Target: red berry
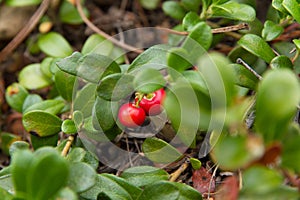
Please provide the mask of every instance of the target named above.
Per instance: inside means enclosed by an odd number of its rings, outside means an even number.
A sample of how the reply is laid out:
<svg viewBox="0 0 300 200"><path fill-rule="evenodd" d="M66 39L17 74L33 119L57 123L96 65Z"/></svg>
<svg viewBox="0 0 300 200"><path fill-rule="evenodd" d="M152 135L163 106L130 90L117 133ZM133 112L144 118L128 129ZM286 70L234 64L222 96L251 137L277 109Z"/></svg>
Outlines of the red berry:
<svg viewBox="0 0 300 200"><path fill-rule="evenodd" d="M162 88L150 94L145 95L139 103L139 106L145 111L147 115L157 115L161 113L162 111L162 104L164 99L166 95L165 90ZM138 100L136 97L135 102L139 101Z"/></svg>
<svg viewBox="0 0 300 200"><path fill-rule="evenodd" d="M126 127L131 128L135 128L142 125L144 123L146 116L145 112L142 108L134 106L136 105L131 103L127 103L125 104L124 104L120 107L118 115L118 120L119 118L120 123Z"/></svg>

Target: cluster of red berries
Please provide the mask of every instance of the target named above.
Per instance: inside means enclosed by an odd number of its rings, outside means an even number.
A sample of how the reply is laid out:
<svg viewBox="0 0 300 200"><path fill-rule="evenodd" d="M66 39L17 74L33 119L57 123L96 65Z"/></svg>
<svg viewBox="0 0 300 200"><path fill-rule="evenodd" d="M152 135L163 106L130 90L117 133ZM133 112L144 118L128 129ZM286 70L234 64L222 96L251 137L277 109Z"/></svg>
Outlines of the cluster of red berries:
<svg viewBox="0 0 300 200"><path fill-rule="evenodd" d="M146 119L146 115L151 116L157 115L161 113L162 111L162 104L166 94L165 95L165 91L163 88L149 94L140 94L136 95L135 102L133 103L127 103L122 105L119 110L118 117L120 123L126 127L131 128L135 128L142 125Z"/></svg>

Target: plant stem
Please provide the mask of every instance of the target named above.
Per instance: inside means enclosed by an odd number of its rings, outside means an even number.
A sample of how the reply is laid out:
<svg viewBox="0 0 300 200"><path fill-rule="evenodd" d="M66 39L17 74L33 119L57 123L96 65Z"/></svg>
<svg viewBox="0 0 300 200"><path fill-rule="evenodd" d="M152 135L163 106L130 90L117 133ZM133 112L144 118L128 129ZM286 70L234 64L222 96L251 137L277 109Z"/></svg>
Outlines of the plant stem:
<svg viewBox="0 0 300 200"><path fill-rule="evenodd" d="M177 170L170 175L169 181L173 182L177 180L177 179L186 169L189 165L189 163L185 162L177 169Z"/></svg>
<svg viewBox="0 0 300 200"><path fill-rule="evenodd" d="M244 61L240 58L238 58L236 62L239 64L241 64L249 71L254 75L260 80L262 80L262 77L254 70Z"/></svg>
<svg viewBox="0 0 300 200"><path fill-rule="evenodd" d="M67 142L63 149L61 153L61 155L65 157L67 154L74 140L74 136L72 135L71 134L68 138Z"/></svg>

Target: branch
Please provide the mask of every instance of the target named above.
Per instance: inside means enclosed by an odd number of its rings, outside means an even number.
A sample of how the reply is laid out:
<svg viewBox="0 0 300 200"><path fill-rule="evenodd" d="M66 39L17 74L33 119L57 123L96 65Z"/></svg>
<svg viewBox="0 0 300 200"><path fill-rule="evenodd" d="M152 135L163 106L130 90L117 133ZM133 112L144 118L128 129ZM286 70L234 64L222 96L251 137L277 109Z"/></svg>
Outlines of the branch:
<svg viewBox="0 0 300 200"><path fill-rule="evenodd" d="M74 140L74 136L70 135L68 138L67 142L63 149L61 153L61 155L65 157L67 154Z"/></svg>
<svg viewBox="0 0 300 200"><path fill-rule="evenodd" d="M51 1L52 0L43 0L39 7L27 23L6 47L2 49L2 50L0 53L0 63L6 59L8 55L12 53L23 41L35 27L41 18L47 10Z"/></svg>

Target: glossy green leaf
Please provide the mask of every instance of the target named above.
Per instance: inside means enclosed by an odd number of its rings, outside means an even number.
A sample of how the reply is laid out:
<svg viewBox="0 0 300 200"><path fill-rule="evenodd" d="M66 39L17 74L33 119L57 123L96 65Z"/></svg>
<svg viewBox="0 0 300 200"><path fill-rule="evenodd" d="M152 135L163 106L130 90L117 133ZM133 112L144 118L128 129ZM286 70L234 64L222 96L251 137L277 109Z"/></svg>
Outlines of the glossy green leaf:
<svg viewBox="0 0 300 200"><path fill-rule="evenodd" d="M254 9L250 6L246 4L243 4L231 1L229 1L223 4L219 4L215 5L215 3L212 7L212 16L215 17L221 17L235 20L246 21L253 21L255 18L256 14Z"/></svg>
<svg viewBox="0 0 300 200"><path fill-rule="evenodd" d="M185 49L181 48L173 48L169 50L167 54L167 62L168 66L175 70L179 72L182 72L186 70L187 69L191 68L193 64L189 62L193 62L189 60L190 58L188 53ZM169 71L171 75L172 72Z"/></svg>
<svg viewBox="0 0 300 200"><path fill-rule="evenodd" d="M186 10L188 10L196 12L199 10L200 5L202 1L200 0L181 0L181 3Z"/></svg>
<svg viewBox="0 0 300 200"><path fill-rule="evenodd" d="M142 200L146 199L148 200L167 199L179 199L180 195L180 191L178 191L178 188L170 182L164 181L160 181L153 184L146 186L145 188L137 200Z"/></svg>
<svg viewBox="0 0 300 200"><path fill-rule="evenodd" d="M23 115L23 124L26 131L30 132L37 135L41 137L57 134L61 129L62 120L58 117L52 114L48 113L44 111L30 111Z"/></svg>
<svg viewBox="0 0 300 200"><path fill-rule="evenodd" d="M196 170L200 169L202 165L201 161L195 158L191 158L189 159L192 166L194 170Z"/></svg>
<svg viewBox="0 0 300 200"><path fill-rule="evenodd" d="M24 114L30 111L38 110L42 111L47 112L54 115L59 114L62 110L64 108L65 104L62 100L57 100L51 99L49 100L45 100L41 102L36 103L30 106L25 110L23 112Z"/></svg>
<svg viewBox="0 0 300 200"><path fill-rule="evenodd" d="M198 51L198 56L201 56L203 50L204 49L207 50L210 48L212 41L213 38L212 35L210 26L208 25L204 22L199 22L191 29L189 34L183 44L182 47L188 51L189 53L193 53L193 50ZM200 45L203 49L198 50L201 47L199 47Z"/></svg>
<svg viewBox="0 0 300 200"><path fill-rule="evenodd" d="M270 169L262 166L254 166L244 171L243 175L243 190L248 193L261 194L263 194L271 190L279 187L283 182L283 178L280 174L280 173L275 170ZM260 183L264 183L265 184L260 184Z"/></svg>
<svg viewBox="0 0 300 200"><path fill-rule="evenodd" d="M96 97L96 91L97 85L95 84L89 83L83 87L80 91L78 91L74 100L73 111L81 111L82 113L84 118L92 115L92 109L94 105Z"/></svg>
<svg viewBox="0 0 300 200"><path fill-rule="evenodd" d="M76 83L76 77L73 75L72 75L60 70L58 70L55 74L55 84L58 91L61 96L66 100L70 102L72 101L74 92L74 87Z"/></svg>
<svg viewBox="0 0 300 200"><path fill-rule="evenodd" d="M146 94L153 92L165 86L166 82L163 76L159 71L155 69L147 68L148 69L141 70L138 72L134 78L133 83L135 90Z"/></svg>
<svg viewBox="0 0 300 200"><path fill-rule="evenodd" d="M158 181L164 180L168 180L169 176L167 172L161 169L150 166L139 166L135 167L132 167L125 170L123 172L121 175L122 179L123 178L131 184L136 186L139 187L143 187L147 185L149 185Z"/></svg>
<svg viewBox="0 0 300 200"><path fill-rule="evenodd" d="M259 79L252 73L243 66L239 64L231 64L227 67L233 68L233 69L235 73L235 83L240 86L250 88L255 90L258 82L259 82Z"/></svg>
<svg viewBox="0 0 300 200"><path fill-rule="evenodd" d="M76 76L77 74L77 69L79 65L79 59L83 56L82 54L78 52L74 52L73 54L67 57L62 59L57 62L56 63L60 70L61 69L63 71Z"/></svg>
<svg viewBox="0 0 300 200"><path fill-rule="evenodd" d="M200 22L200 20L199 16L196 12L190 11L192 12L187 13L183 19L182 23L184 28L184 29L189 31L192 30L192 29L196 24Z"/></svg>
<svg viewBox="0 0 300 200"><path fill-rule="evenodd" d="M54 135L39 137L41 136L31 134L30 137L31 143L34 150L35 148L35 150L42 147L46 146L50 146L54 147L57 146L58 142L59 139L58 134L54 134Z"/></svg>
<svg viewBox="0 0 300 200"><path fill-rule="evenodd" d="M42 0L21 0L23 1L15 0L6 0L5 3L6 5L11 6L21 6L19 7L28 6L37 5L41 3Z"/></svg>
<svg viewBox="0 0 300 200"><path fill-rule="evenodd" d="M134 76L127 74L115 73L117 74L113 74L109 75L102 79L100 83L97 88L97 95L102 98L109 101L116 101L124 98L128 96L134 92L133 83Z"/></svg>
<svg viewBox="0 0 300 200"><path fill-rule="evenodd" d="M293 72L287 69L277 69L266 73L258 89L256 108L256 115L255 126L257 131L263 135L264 140L268 143L274 140L281 140L285 133L288 125L291 121L296 111L296 105L298 105L300 97L300 87L297 78Z"/></svg>
<svg viewBox="0 0 300 200"><path fill-rule="evenodd" d="M30 168L34 159L35 159L34 156L31 151L27 150L19 150L14 153L14 155L12 161L11 168L12 178L14 186L15 192L16 190L16 195L24 198L28 190L29 185L27 185L27 181L29 180L28 171Z"/></svg>
<svg viewBox="0 0 300 200"><path fill-rule="evenodd" d="M67 1L63 1L59 8L59 19L64 23L75 25L83 23L83 21L76 8L76 6ZM90 15L88 11L84 6L83 11L86 16Z"/></svg>
<svg viewBox="0 0 300 200"><path fill-rule="evenodd" d="M126 182L122 178L116 177L114 175L102 173L97 175L96 184L90 189L80 194L83 197L89 199L97 199L98 194L102 193L106 194L103 196L105 196L112 200L117 200L122 199L127 200L136 199L136 196L140 194L140 189Z"/></svg>
<svg viewBox="0 0 300 200"><path fill-rule="evenodd" d="M160 2L160 0L154 0L150 1L146 0L139 0L140 4L141 2L142 7L148 9L148 10L152 10L157 8Z"/></svg>
<svg viewBox="0 0 300 200"><path fill-rule="evenodd" d="M67 161L62 157L60 155L54 148L49 147L45 147L39 149L33 154L34 158L30 164L30 167L26 171L27 175L27 179L25 183L27 186L27 199L37 200L44 199L48 199L54 196L62 187L66 185L67 180L69 173L69 167ZM55 179L55 184L52 183Z"/></svg>
<svg viewBox="0 0 300 200"><path fill-rule="evenodd" d="M245 34L238 42L238 44L242 46L245 49L255 55L261 58L267 62L268 63L272 62L271 61L275 56L275 55L271 48L263 39L256 35L250 34Z"/></svg>
<svg viewBox="0 0 300 200"><path fill-rule="evenodd" d="M28 65L21 70L18 77L19 83L26 88L32 90L43 88L52 84L52 83L51 79L50 79L42 73L41 69L41 65L38 63L34 64L32 64Z"/></svg>
<svg viewBox="0 0 300 200"><path fill-rule="evenodd" d="M86 80L96 83L99 83L100 80L106 76L112 74L121 72L121 70L119 66L115 61L110 58L109 57L94 53L90 53L80 58L78 62L77 74L76 75L81 77Z"/></svg>
<svg viewBox="0 0 300 200"><path fill-rule="evenodd" d="M270 67L273 69L284 68L293 69L294 66L290 59L290 58L286 57L288 56L283 55L279 55L272 59L270 63Z"/></svg>
<svg viewBox="0 0 300 200"><path fill-rule="evenodd" d="M73 134L77 133L77 129L73 120L67 119L63 121L61 128L62 131L67 134Z"/></svg>
<svg viewBox="0 0 300 200"><path fill-rule="evenodd" d="M69 43L68 42L63 36L58 33L54 32L50 32L40 36L38 39L38 45L41 50L46 54L49 56L62 58L65 57L66 57L72 54L73 50Z"/></svg>
<svg viewBox="0 0 300 200"><path fill-rule="evenodd" d="M156 138L147 138L144 142L142 146L143 153L144 153L146 157L154 162L161 163L166 163L173 162L179 159L182 155L179 151L172 146L166 142L160 139Z"/></svg>
<svg viewBox="0 0 300 200"><path fill-rule="evenodd" d="M162 6L162 8L165 14L170 16L175 19L179 20L183 19L183 16L184 18L186 12L184 8L181 6L179 2L171 1L165 1Z"/></svg>
<svg viewBox="0 0 300 200"><path fill-rule="evenodd" d="M22 108L22 112L25 113L26 110L33 105L39 103L43 101L42 97L36 94L29 94L26 98L23 104Z"/></svg>
<svg viewBox="0 0 300 200"><path fill-rule="evenodd" d="M168 51L170 48L170 46L165 44L161 44L159 45L155 45L149 48L138 56L130 65L128 69L128 72L131 72L135 70L143 68L143 69L148 68L153 68L159 70L165 68L166 68L166 55Z"/></svg>
<svg viewBox="0 0 300 200"><path fill-rule="evenodd" d="M300 16L299 1L297 0L283 0L282 5L293 17L299 24L300 22Z"/></svg>
<svg viewBox="0 0 300 200"><path fill-rule="evenodd" d="M68 181L68 185L73 191L78 192L82 192L87 190L93 186L96 182L97 173L96 172L91 166L85 163L81 162L75 162L71 164L70 168L70 172Z"/></svg>
<svg viewBox="0 0 300 200"><path fill-rule="evenodd" d="M268 20L264 23L264 27L262 31L262 37L267 41L271 41L278 37L284 30L283 27L273 22L273 21Z"/></svg>
<svg viewBox="0 0 300 200"><path fill-rule="evenodd" d="M283 13L284 13L288 14L288 12L283 5L283 0L273 0L272 2L272 6L276 9Z"/></svg>
<svg viewBox="0 0 300 200"><path fill-rule="evenodd" d="M5 96L6 100L10 107L11 107L15 110L19 112L22 112L22 110L24 102L28 95L28 91L20 84L16 83L13 83L13 84L7 87L5 92Z"/></svg>

